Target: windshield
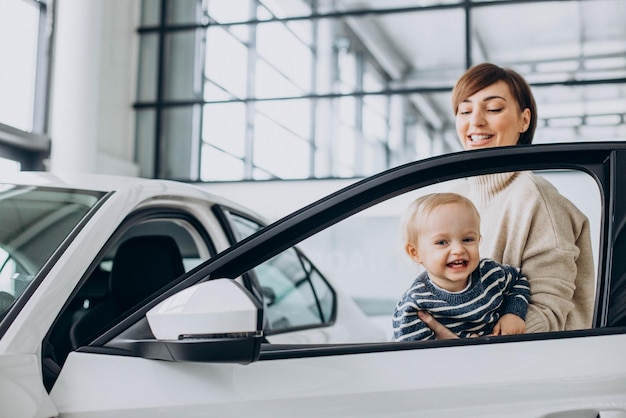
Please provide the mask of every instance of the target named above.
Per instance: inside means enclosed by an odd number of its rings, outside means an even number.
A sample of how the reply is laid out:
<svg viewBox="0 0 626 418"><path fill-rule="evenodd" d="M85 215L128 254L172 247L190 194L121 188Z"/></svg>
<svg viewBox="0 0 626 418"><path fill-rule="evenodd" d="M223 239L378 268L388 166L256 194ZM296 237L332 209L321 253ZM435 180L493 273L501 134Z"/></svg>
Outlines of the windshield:
<svg viewBox="0 0 626 418"><path fill-rule="evenodd" d="M4 314L27 288L33 279L54 253L90 210L105 194L96 192L31 186L19 186L0 183L0 315Z"/></svg>

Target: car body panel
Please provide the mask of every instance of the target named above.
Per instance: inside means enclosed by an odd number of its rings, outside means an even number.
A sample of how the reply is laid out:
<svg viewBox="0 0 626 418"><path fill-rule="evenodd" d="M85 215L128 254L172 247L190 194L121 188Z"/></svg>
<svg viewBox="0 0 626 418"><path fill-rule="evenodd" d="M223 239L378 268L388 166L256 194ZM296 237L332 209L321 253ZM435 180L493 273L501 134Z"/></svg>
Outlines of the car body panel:
<svg viewBox="0 0 626 418"><path fill-rule="evenodd" d="M43 418L57 416L58 412L42 383L41 370L41 357L39 353L25 354L26 353L10 354L0 354L0 396L3 402L0 408L1 416L14 418L31 417Z"/></svg>
<svg viewBox="0 0 626 418"><path fill-rule="evenodd" d="M413 416L446 417L452 416L537 417L564 411L593 411L626 410L625 386L626 362L604 365L589 358L621 358L626 335L605 335L593 338L554 339L528 343L510 343L394 351L379 353L325 356L283 360L263 360L247 365L176 363L85 353L72 353L51 396L61 411L82 416L117 417L130 409L135 417L205 416L230 417L251 415L261 417L289 416L312 417L404 417ZM127 387L134 387L133 396L127 396ZM128 382L122 387L114 382Z"/></svg>

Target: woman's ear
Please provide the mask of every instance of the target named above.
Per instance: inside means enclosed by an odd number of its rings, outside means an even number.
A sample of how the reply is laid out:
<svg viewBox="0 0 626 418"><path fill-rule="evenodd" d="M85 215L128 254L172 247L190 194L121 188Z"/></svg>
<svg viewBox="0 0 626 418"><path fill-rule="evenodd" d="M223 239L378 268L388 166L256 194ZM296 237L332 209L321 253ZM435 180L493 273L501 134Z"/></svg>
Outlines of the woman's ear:
<svg viewBox="0 0 626 418"><path fill-rule="evenodd" d="M421 263L421 258L417 249L413 244L409 243L408 242L405 246L405 250L411 259L418 263Z"/></svg>
<svg viewBox="0 0 626 418"><path fill-rule="evenodd" d="M521 128L520 133L523 133L527 131L530 125L531 117L531 112L529 108L524 108L522 112L522 124Z"/></svg>

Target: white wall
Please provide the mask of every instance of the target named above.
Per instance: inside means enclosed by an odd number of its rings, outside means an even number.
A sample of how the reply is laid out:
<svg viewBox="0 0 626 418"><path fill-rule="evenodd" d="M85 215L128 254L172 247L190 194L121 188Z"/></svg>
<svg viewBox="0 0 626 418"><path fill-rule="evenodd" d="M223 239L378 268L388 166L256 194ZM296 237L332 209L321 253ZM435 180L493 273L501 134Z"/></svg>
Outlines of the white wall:
<svg viewBox="0 0 626 418"><path fill-rule="evenodd" d="M65 171L137 175L139 171L133 162L134 144L134 114L132 106L135 99L138 49L138 35L136 31L140 18L140 0L56 0L57 13L55 23L52 68L50 128L52 141L50 171L56 172Z"/></svg>
<svg viewBox="0 0 626 418"><path fill-rule="evenodd" d="M358 181L358 179L323 179L319 180L258 181L230 182L219 182L198 185L214 193L220 195L252 209L270 221L274 221L331 193Z"/></svg>

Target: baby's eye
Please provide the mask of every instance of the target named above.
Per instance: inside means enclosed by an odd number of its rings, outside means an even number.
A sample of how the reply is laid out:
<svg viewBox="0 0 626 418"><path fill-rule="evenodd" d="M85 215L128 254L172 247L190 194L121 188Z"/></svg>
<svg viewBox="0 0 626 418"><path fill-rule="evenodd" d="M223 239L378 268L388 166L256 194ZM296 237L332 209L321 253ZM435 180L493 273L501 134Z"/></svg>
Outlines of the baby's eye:
<svg viewBox="0 0 626 418"><path fill-rule="evenodd" d="M447 241L445 240L440 240L435 242L435 245L440 246L446 245Z"/></svg>
<svg viewBox="0 0 626 418"><path fill-rule="evenodd" d="M471 243L476 241L476 239L472 237L468 237L463 239L464 242Z"/></svg>

